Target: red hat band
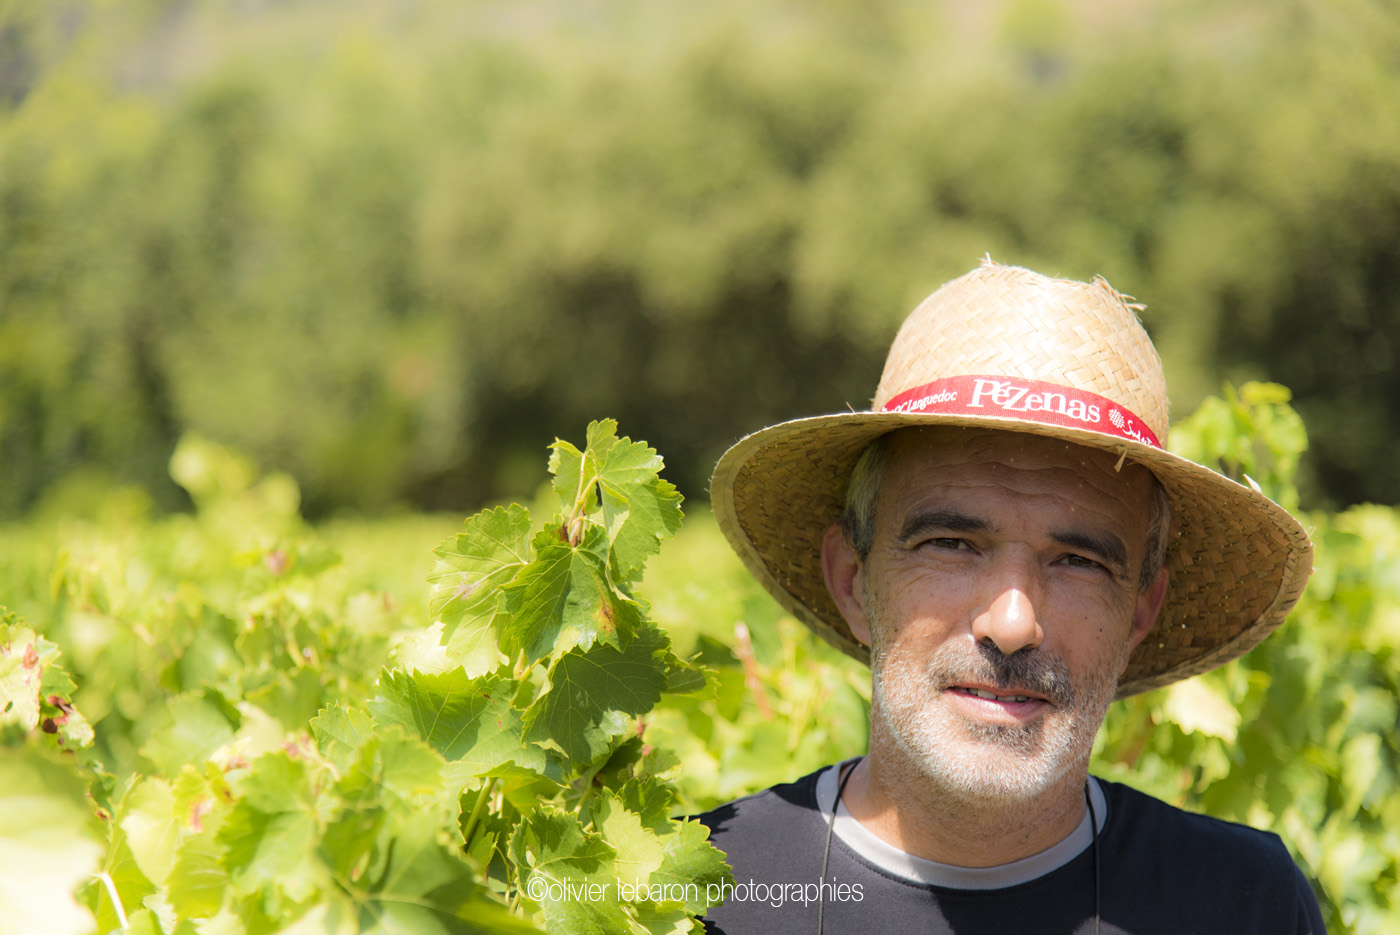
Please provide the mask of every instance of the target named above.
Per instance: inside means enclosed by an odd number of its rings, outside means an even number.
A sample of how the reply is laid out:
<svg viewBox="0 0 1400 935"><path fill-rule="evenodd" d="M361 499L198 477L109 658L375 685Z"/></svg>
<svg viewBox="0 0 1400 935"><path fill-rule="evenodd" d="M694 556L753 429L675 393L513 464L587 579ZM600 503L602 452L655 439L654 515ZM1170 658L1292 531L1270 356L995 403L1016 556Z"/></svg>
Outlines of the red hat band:
<svg viewBox="0 0 1400 935"><path fill-rule="evenodd" d="M890 399L881 408L882 412L917 413L969 416L1003 416L1050 425L1094 431L1160 449L1162 445L1157 437L1135 413L1103 396L1075 388L1021 378L985 375L964 375L945 378L904 391Z"/></svg>

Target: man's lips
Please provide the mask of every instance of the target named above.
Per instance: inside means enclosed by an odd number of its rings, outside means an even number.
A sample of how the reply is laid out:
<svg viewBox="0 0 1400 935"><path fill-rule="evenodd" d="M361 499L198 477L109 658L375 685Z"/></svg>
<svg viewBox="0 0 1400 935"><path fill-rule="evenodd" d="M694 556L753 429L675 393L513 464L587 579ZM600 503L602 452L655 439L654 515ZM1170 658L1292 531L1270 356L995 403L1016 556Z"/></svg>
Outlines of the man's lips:
<svg viewBox="0 0 1400 935"><path fill-rule="evenodd" d="M978 658L969 658L966 653L945 652L935 657L928 666L927 676L932 688L941 689L944 696L957 702L972 716L989 716L996 709L1019 720L1037 717L1050 711L1073 709L1075 702L1069 671L1063 660L1038 650L1033 653L1004 656L991 647L980 646Z"/></svg>
<svg viewBox="0 0 1400 935"><path fill-rule="evenodd" d="M1044 696L1018 687L994 688L978 685L952 685L948 690L957 694L992 702L1003 704L1051 703Z"/></svg>

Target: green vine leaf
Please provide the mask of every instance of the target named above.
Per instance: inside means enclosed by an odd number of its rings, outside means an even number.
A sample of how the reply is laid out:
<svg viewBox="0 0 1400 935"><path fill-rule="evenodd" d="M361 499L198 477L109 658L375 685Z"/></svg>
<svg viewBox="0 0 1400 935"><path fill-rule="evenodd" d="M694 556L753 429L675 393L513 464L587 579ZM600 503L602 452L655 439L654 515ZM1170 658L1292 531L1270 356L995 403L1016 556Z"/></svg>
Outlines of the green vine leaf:
<svg viewBox="0 0 1400 935"><path fill-rule="evenodd" d="M94 735L91 725L70 703L77 687L58 661L61 653L55 644L37 634L14 614L0 609L0 729L9 724L23 733L43 733L52 747L73 751L84 750L92 745Z"/></svg>
<svg viewBox="0 0 1400 935"><path fill-rule="evenodd" d="M526 900L540 907L550 935L585 932L600 935L632 935L631 919L617 898L615 851L597 835L587 833L576 815L546 808L523 818L510 843L510 857L521 873L520 890Z"/></svg>
<svg viewBox="0 0 1400 935"><path fill-rule="evenodd" d="M724 855L710 843L708 829L696 821L674 822L676 829L673 833L659 837L663 854L662 864L651 876L653 887L659 887L665 892L685 894L684 907L688 913L699 914L718 902L717 896L724 882L733 882Z"/></svg>
<svg viewBox="0 0 1400 935"><path fill-rule="evenodd" d="M524 713L525 739L557 747L576 764L591 764L609 752L611 741L628 729L628 716L644 714L658 702L666 683L666 674L656 657L668 652L668 640L661 631L648 627L621 650L608 646L573 651L561 657L549 674L549 686Z"/></svg>
<svg viewBox="0 0 1400 935"><path fill-rule="evenodd" d="M501 648L509 659L523 656L528 665L576 648L586 649L597 643L618 647L643 624L642 607L612 586L607 571L607 539L601 527L589 525L576 546L563 538L558 528L547 528L535 538L536 559L524 568L504 590L505 609L510 619L501 636Z"/></svg>
<svg viewBox="0 0 1400 935"><path fill-rule="evenodd" d="M258 758L238 788L240 797L218 834L218 842L226 848L225 861L234 889L243 896L264 895L265 904L283 909L305 902L322 886L324 869L316 856L320 830L315 798L305 761L283 753L274 753Z"/></svg>
<svg viewBox="0 0 1400 935"><path fill-rule="evenodd" d="M621 800L610 796L601 796L593 810L594 826L616 853L615 866L618 880L637 886L646 887L649 883L653 872L660 868L664 859L665 851L656 833L644 825L642 816L628 809Z"/></svg>
<svg viewBox="0 0 1400 935"><path fill-rule="evenodd" d="M148 777L135 786L129 794L120 824L137 865L146 878L158 886L164 885L174 867L176 851L180 837L180 820L176 812L175 797L168 782L155 777Z"/></svg>
<svg viewBox="0 0 1400 935"><path fill-rule="evenodd" d="M523 507L513 504L508 507L485 511L465 520L463 532L446 541L435 550L438 560L429 576L429 610L443 625L443 640L452 661L463 666L472 677L483 675L495 668L500 660L495 622L501 587L512 580L532 559L529 512Z"/></svg>
<svg viewBox="0 0 1400 935"><path fill-rule="evenodd" d="M84 785L66 763L57 762L45 751L31 747L15 749L0 748L0 927L9 932L42 932L48 935L84 935L92 929L92 916L74 900L73 891L97 870L103 849L89 834Z"/></svg>
<svg viewBox="0 0 1400 935"><path fill-rule="evenodd" d="M180 695L171 699L165 711L159 714L166 726L154 730L140 751L164 775L176 775L184 764L202 762L213 752L234 739L237 726L229 721L227 706L211 692Z"/></svg>
<svg viewBox="0 0 1400 935"><path fill-rule="evenodd" d="M358 751L373 734L374 724L369 714L362 710L341 705L333 705L322 710L309 724L322 756L327 758L341 775L348 773L353 767L358 757Z"/></svg>
<svg viewBox="0 0 1400 935"><path fill-rule="evenodd" d="M524 742L521 716L512 705L513 681L503 674L471 680L461 668L447 673L433 674L387 671L381 679L376 697L369 703L375 722L381 726L400 725L437 751L448 761L448 772L458 784L508 762L546 776L560 772L544 749Z"/></svg>
<svg viewBox="0 0 1400 935"><path fill-rule="evenodd" d="M574 503L576 512L590 511L599 505L611 548L612 566L620 583L637 579L647 559L658 551L661 541L675 534L682 520L681 497L675 487L658 475L665 463L655 450L643 443L617 437L617 422L603 419L588 426L585 453L565 441L555 440L549 468L555 476L554 487L567 508Z"/></svg>

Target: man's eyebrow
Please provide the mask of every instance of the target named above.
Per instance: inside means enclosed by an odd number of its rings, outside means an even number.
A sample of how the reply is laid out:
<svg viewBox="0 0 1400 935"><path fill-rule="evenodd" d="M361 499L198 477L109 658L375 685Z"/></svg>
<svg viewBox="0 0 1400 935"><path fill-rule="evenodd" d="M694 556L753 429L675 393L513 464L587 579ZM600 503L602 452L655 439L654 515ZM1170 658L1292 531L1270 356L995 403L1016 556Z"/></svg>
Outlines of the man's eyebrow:
<svg viewBox="0 0 1400 935"><path fill-rule="evenodd" d="M1127 567L1127 554L1125 545L1117 535L1110 533L1093 533L1077 530L1056 531L1049 534L1052 540L1064 546L1088 552L1121 570Z"/></svg>
<svg viewBox="0 0 1400 935"><path fill-rule="evenodd" d="M899 529L896 542L905 542L918 536L932 532L980 532L990 530L990 525L986 520L950 509L928 509L915 512L905 518Z"/></svg>

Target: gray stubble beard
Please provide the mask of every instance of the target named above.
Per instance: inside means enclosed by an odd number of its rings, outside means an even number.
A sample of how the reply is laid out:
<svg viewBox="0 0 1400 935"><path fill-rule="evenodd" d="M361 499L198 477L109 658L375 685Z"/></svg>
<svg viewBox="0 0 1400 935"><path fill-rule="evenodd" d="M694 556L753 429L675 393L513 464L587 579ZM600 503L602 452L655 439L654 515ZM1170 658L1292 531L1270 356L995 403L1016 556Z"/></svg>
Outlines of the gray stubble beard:
<svg viewBox="0 0 1400 935"><path fill-rule="evenodd" d="M1028 802L1061 784L1073 773L1082 781L1095 736L1117 689L1117 672L1106 668L1085 684L1075 687L1063 659L1034 650L1007 656L990 646L979 646L975 656L951 642L938 649L922 669L907 670L891 682L886 673L889 649L880 620L879 603L867 595L866 606L872 633L873 716L907 760L943 794L969 803L1009 805ZM981 724L960 719L953 724L927 718L923 706L950 685L969 681L1030 688L1050 699L1055 709L1035 722L1017 727Z"/></svg>

